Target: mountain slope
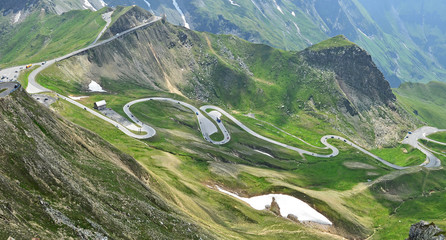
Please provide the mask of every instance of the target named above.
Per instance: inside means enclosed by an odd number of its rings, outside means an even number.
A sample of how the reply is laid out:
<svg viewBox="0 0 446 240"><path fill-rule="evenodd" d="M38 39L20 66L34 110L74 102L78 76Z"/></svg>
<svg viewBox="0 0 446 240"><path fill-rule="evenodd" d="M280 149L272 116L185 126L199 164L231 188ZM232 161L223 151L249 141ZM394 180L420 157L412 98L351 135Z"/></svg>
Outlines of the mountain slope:
<svg viewBox="0 0 446 240"><path fill-rule="evenodd" d="M68 11L74 10L85 9L89 9L95 11L100 9L106 6L105 2L101 0L16 0L3 0L0 3L0 11L5 15L30 12L36 10L43 8L53 13L57 14L61 14Z"/></svg>
<svg viewBox="0 0 446 240"><path fill-rule="evenodd" d="M111 6L126 4L129 5L136 4L153 12L158 15L166 14L169 21L196 30L222 34L233 34L252 42L263 43L286 50L301 50L310 45L336 35L342 34L368 51L393 87L397 87L402 82L410 81L417 82L425 82L442 79L446 76L443 45L446 39L441 32L445 31L441 14L446 6L443 1L410 1L368 1L346 0L335 1L319 0L314 1L270 0L237 0L233 1L225 0L194 0L190 1L128 0L123 1L105 0ZM426 37L420 34L423 30L433 30L431 35ZM418 9L422 9L424 13L418 13Z"/></svg>
<svg viewBox="0 0 446 240"><path fill-rule="evenodd" d="M158 239L185 238L208 238L198 227L185 221L155 193L148 186L153 178L133 158L121 152L93 133L70 123L35 101L21 89L7 97L0 99L0 146L0 223L0 237L5 239L10 236L16 239L38 237L48 239L59 239L74 238L89 239L106 237L110 238L129 239L150 237Z"/></svg>
<svg viewBox="0 0 446 240"><path fill-rule="evenodd" d="M427 84L413 83L404 83L398 88L394 90L399 99L400 102L404 103L406 109L428 125L443 129L446 129L446 108L445 110L446 102L446 83L433 81Z"/></svg>
<svg viewBox="0 0 446 240"><path fill-rule="evenodd" d="M0 39L3 44L0 45L0 62L1 66L14 66L24 64L34 63L38 61L46 61L86 46L92 43L96 37L106 24L101 15L109 10L104 8L100 11L94 12L87 10L79 10L73 11L59 15L43 10L37 10L30 13L23 21L11 26L2 29Z"/></svg>
<svg viewBox="0 0 446 240"><path fill-rule="evenodd" d="M40 81L49 88L65 94L83 93L91 80L99 82L109 91L117 93L132 89L142 88L159 91L165 91L243 111L253 111L279 125L288 124L300 124L299 118L306 116L317 122L326 122L327 129L335 129L367 146L385 145L400 138L407 128L414 128L413 122L399 107L387 83L366 52L355 45L339 47L335 45L329 47L327 54L332 58L321 59L325 52L308 50L299 53L282 51L263 45L253 44L231 36L222 36L195 32L168 24L158 22L148 27L122 37L117 40L87 51L45 70ZM344 68L336 67L337 57L341 57ZM328 65L324 66L315 63L322 60ZM328 41L328 45L333 44L336 39ZM353 90L360 88L364 88L354 94ZM126 83L125 90L121 85Z"/></svg>

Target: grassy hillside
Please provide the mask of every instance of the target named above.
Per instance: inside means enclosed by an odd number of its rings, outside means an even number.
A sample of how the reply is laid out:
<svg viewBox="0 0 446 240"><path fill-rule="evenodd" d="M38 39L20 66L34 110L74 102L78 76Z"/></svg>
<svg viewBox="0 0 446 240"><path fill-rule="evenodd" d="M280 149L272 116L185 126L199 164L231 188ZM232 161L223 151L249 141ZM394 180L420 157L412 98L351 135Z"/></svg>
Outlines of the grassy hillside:
<svg viewBox="0 0 446 240"><path fill-rule="evenodd" d="M105 139L132 156L147 168L157 180L157 188L168 201L180 206L189 216L206 225L216 234L230 238L265 239L290 239L296 236L296 231L300 231L298 236L312 239L331 237L318 234L302 225L297 225L287 220L274 217L271 213L255 211L247 206L213 190L207 186L219 185L248 196L273 192L293 194L310 203L337 223L336 227L348 231L344 234L361 235L364 229L357 229L361 224L341 214L330 204L289 188L289 184L319 191L343 191L351 188L359 182L367 182L389 172L385 167L367 157L352 150L341 142L333 142L342 152L341 156L328 160L313 158L302 159L298 154L253 138L224 118L223 120L231 133L231 142L223 146L217 146L206 143L200 134L193 112L178 106L154 101L135 105L131 110L140 119L152 125L157 131L157 135L151 139L140 141L125 136L119 130L70 104L61 101L53 107L63 115L78 124L99 133ZM81 101L85 104L90 105L99 99L106 99L110 107L122 114L122 105L134 97L153 96L158 93L140 90L140 96L134 95L129 98L124 95L94 95ZM270 153L274 158L257 153L255 149ZM280 230L259 234L272 226ZM197 107L200 103L193 102Z"/></svg>
<svg viewBox="0 0 446 240"><path fill-rule="evenodd" d="M94 238L133 239L137 236L151 236L158 239L179 238L195 239L211 237L204 231L189 221L184 221L184 215L178 215L176 209L162 199L153 189L154 179L135 159L119 150L92 132L73 124L35 101L21 89L8 96L0 99L0 119L4 124L0 125L0 205L2 209L0 221L0 238L30 239L34 237L49 239Z"/></svg>
<svg viewBox="0 0 446 240"><path fill-rule="evenodd" d="M9 66L32 63L51 59L71 52L91 44L106 24L101 15L108 10L105 8L99 11L93 12L89 10L80 10L72 11L59 15L48 13L44 11L33 11L24 21L2 33L0 39L2 43L0 46L0 66L3 68Z"/></svg>
<svg viewBox="0 0 446 240"><path fill-rule="evenodd" d="M446 83L440 82L431 82L427 84L406 83L394 90L394 91L399 100L409 112L411 112L418 118L428 125L434 126L440 128L446 128L446 110L444 106L446 106Z"/></svg>
<svg viewBox="0 0 446 240"><path fill-rule="evenodd" d="M431 171L424 170L420 171L397 175L388 180L384 180L374 185L368 190L351 196L347 198L347 206L362 216L370 216L374 219L373 224L375 231L372 239L400 239L407 238L410 225L422 219L429 222L433 222L442 229L446 229L446 222L444 218L444 212L440 211L445 207L445 194L446 174L445 170Z"/></svg>
<svg viewBox="0 0 446 240"><path fill-rule="evenodd" d="M99 83L112 93L121 94L126 90L138 90L142 88L147 90L171 92L194 99L215 104L244 113L254 113L259 119L264 120L284 129L290 129L292 133L300 132L300 137L306 137L314 145L319 141L308 129L320 134L327 133L341 133L365 146L385 145L400 139L403 133L414 127L412 122L393 100L393 96L386 82L366 52L344 39L338 43L339 37L331 40L336 48L332 52L325 54L315 53L310 49L304 52L290 52L272 48L265 45L255 44L230 36L195 32L166 23L158 22L103 46L93 49L50 67L40 75L38 81L47 87L63 94L84 94L91 79ZM390 123L398 123L387 130L383 129Z"/></svg>

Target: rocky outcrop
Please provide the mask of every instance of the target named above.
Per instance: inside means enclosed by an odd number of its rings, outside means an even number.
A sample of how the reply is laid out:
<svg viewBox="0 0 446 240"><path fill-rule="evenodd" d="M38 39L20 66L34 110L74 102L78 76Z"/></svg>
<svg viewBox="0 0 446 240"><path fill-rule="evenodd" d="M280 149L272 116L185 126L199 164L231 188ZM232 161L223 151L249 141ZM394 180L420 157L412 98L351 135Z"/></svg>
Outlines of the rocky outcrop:
<svg viewBox="0 0 446 240"><path fill-rule="evenodd" d="M445 236L446 232L441 229L438 227L433 223L429 223L425 221L419 221L421 222L412 225L410 229L409 238L406 239L409 240L445 240L446 238Z"/></svg>
<svg viewBox="0 0 446 240"><path fill-rule="evenodd" d="M319 51L315 51L308 49L302 52L306 59L311 65L321 69L334 72L336 75L336 79L340 87L352 104L357 107L359 111L368 110L372 106L383 105L394 108L396 98L391 89L389 82L385 79L383 74L377 67L368 53L357 45L352 44L347 46L339 47L327 48Z"/></svg>
<svg viewBox="0 0 446 240"><path fill-rule="evenodd" d="M274 213L275 214L279 216L281 215L280 212L280 208L278 204L275 199L275 197L272 197L272 201L270 205L266 207L268 208L267 209Z"/></svg>

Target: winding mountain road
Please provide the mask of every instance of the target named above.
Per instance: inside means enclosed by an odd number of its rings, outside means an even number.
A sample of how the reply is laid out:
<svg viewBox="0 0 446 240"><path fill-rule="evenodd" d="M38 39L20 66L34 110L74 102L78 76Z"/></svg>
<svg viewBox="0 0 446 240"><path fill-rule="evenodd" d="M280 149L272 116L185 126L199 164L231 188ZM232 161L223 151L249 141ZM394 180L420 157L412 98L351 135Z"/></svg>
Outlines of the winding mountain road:
<svg viewBox="0 0 446 240"><path fill-rule="evenodd" d="M87 47L80 49L61 57L48 61L39 68L33 71L29 76L27 89L26 90L30 93L37 93L44 92L49 90L43 87L36 82L36 76L41 72L56 62L61 61L68 58L85 51L108 43L122 36L139 29L149 25L162 19L161 17L153 16L149 21L143 24L133 28L129 29L101 42L93 44Z"/></svg>
<svg viewBox="0 0 446 240"><path fill-rule="evenodd" d="M441 162L434 154L419 143L419 139L424 139L430 141L435 142L446 145L445 143L437 142L439 141L432 140L426 137L427 135L446 130L442 130L432 127L425 126L425 127L420 128L408 134L402 142L404 144L408 144L415 148L419 149L422 152L426 155L426 161L420 165L429 168L441 167Z"/></svg>
<svg viewBox="0 0 446 240"><path fill-rule="evenodd" d="M147 139L153 137L156 133L155 129L143 123L131 113L130 108L133 104L149 101L162 101L183 106L191 110L197 118L198 123L204 139L213 144L220 145L224 144L230 141L230 135L220 118L222 114L245 131L255 137L268 142L288 149L299 153L322 158L330 158L338 155L340 150L328 143L328 139L338 139L368 155L389 167L400 170L407 168L390 163L379 157L371 153L345 138L333 135L329 135L321 137L321 142L325 147L325 149L331 149L333 153L324 155L309 151L285 144L263 136L255 132L239 121L231 115L219 107L208 105L200 107L200 110L190 104L170 98L154 97L135 100L128 103L124 106L124 111L127 116L140 127L140 132L145 132L145 134L137 134L131 131L119 123L63 95L56 94L61 98L106 121L112 124L128 136L138 139ZM39 85L36 81L36 76L42 71L58 61L60 61L85 51L112 41L126 34L161 20L161 18L154 16L151 20L141 25L125 31L99 43L96 42L105 30L105 27L93 44L87 47L73 52L61 57L42 63L41 67L35 70L29 75L27 91L30 93L37 93L51 91ZM410 144L426 154L426 162L420 165L429 168L433 168L441 166L440 160L434 156L431 152L425 149L418 143L418 139L425 138L426 134L430 134L441 130L426 127L415 131L404 139L403 143ZM219 141L212 140L210 136L218 131L216 124L223 135L223 139ZM1 71L10 74L23 67L18 66ZM206 114L216 123L215 124L201 113L202 110ZM206 110L212 110L210 113Z"/></svg>

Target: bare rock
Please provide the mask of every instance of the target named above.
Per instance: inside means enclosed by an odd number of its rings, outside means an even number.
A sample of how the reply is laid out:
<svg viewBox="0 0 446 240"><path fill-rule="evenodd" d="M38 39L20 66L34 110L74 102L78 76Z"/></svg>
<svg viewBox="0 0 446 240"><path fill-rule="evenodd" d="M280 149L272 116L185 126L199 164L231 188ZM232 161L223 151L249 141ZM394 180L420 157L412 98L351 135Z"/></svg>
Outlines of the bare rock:
<svg viewBox="0 0 446 240"><path fill-rule="evenodd" d="M268 208L271 212L275 213L275 214L280 216L280 208L274 197L273 196L271 204L267 206L267 210Z"/></svg>
<svg viewBox="0 0 446 240"><path fill-rule="evenodd" d="M429 223L425 221L419 221L421 222L412 225L410 229L409 238L406 240L444 240L446 239L444 235L445 233L442 229L438 228L433 222Z"/></svg>
<svg viewBox="0 0 446 240"><path fill-rule="evenodd" d="M293 214L288 214L287 218L295 222L299 222L299 221L298 217Z"/></svg>

